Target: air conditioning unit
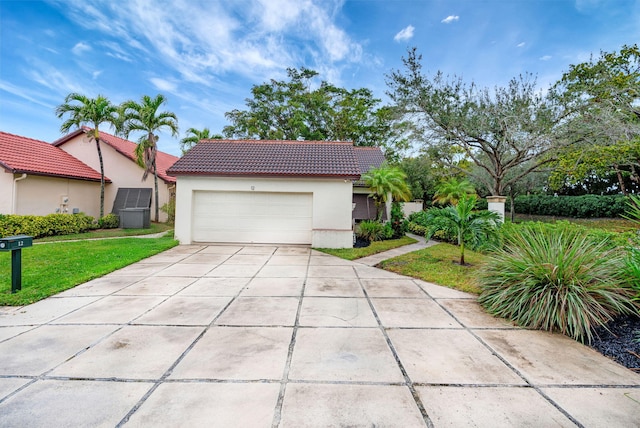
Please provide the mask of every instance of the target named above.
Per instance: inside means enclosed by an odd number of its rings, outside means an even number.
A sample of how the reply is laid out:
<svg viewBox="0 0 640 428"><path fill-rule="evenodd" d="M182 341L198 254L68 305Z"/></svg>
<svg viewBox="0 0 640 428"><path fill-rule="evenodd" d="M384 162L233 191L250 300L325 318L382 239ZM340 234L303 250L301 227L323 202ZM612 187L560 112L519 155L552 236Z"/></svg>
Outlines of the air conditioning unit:
<svg viewBox="0 0 640 428"><path fill-rule="evenodd" d="M68 204L69 200L69 197L65 195L61 196L61 204L64 205Z"/></svg>

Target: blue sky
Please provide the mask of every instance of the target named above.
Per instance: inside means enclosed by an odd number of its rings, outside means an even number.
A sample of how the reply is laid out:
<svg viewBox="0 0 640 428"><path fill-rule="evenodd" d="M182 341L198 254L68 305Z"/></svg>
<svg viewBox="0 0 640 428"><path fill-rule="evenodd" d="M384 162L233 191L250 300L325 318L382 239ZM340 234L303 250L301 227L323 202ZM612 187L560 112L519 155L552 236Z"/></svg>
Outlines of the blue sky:
<svg viewBox="0 0 640 428"><path fill-rule="evenodd" d="M535 74L542 89L557 81L570 65L586 61L593 54L640 42L640 0L219 0L74 0L28 1L0 0L0 130L50 142L60 137L60 121L53 112L69 92L79 92L88 96L105 95L114 103L162 93L170 100L164 107L179 116L180 138L160 134L159 149L179 156L179 141L188 127L208 128L218 133L227 122L223 114L233 109L244 109L251 87L271 79L285 79L287 68L304 66L320 72L320 78L349 89L367 87L386 103L385 74L401 66L401 58L414 45L423 56L424 70L455 74L483 86L505 85L511 78L526 72Z"/></svg>

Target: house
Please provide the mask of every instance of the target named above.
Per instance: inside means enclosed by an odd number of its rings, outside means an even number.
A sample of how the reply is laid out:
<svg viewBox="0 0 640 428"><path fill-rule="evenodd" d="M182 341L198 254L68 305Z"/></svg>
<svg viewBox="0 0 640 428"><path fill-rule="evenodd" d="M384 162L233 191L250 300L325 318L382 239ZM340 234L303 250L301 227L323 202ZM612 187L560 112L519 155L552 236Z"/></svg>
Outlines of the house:
<svg viewBox="0 0 640 428"><path fill-rule="evenodd" d="M99 215L100 173L92 167L57 147L53 146L46 142L3 132L0 132L0 200L0 214L20 214L43 215L59 212L82 212L95 217ZM112 183L109 178L105 177L106 183Z"/></svg>
<svg viewBox="0 0 640 428"><path fill-rule="evenodd" d="M112 135L100 130L100 141L105 175L111 176L112 184L105 187L105 213L111 213L118 189L123 188L147 188L154 189L154 178L151 173L144 182L142 181L143 169L137 164L135 153L136 143ZM89 139L84 130L79 129L55 141L52 145L63 150L99 172L100 168L95 142ZM159 208L166 204L175 192L176 179L166 173L167 169L177 161L178 157L159 151L156 160L159 182ZM160 212L160 221L167 221L166 213ZM152 208L156 202L152 200ZM155 192L152 192L153 198L155 198Z"/></svg>
<svg viewBox="0 0 640 428"><path fill-rule="evenodd" d="M377 208L372 197L370 197L371 191L361 179L354 182L353 193L353 201L354 206L353 213L353 218L355 221L370 220L375 220L377 217ZM376 147L354 147L355 153L358 161L361 174L363 174L374 168L379 168L386 160L380 148ZM383 214L383 220L388 219L387 211L391 209L388 207Z"/></svg>
<svg viewBox="0 0 640 428"><path fill-rule="evenodd" d="M169 174L177 178L175 237L183 244L198 242L301 244L317 247L350 248L353 244L352 219L353 181L360 179L361 172L355 148L351 142L238 140L202 140L167 170Z"/></svg>

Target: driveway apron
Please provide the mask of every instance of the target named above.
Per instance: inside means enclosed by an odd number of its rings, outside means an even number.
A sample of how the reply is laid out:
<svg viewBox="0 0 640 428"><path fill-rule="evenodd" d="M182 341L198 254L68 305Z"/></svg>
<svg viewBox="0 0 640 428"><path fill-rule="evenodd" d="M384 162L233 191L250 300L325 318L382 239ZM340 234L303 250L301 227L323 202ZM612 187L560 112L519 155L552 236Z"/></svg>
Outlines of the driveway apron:
<svg viewBox="0 0 640 428"><path fill-rule="evenodd" d="M637 427L640 420L640 375L622 367L589 348L561 335L523 329L484 313L472 295L377 269L364 263L346 261L303 247L197 245L177 247L24 308L0 308L0 427L142 426L299 427L461 427L551 427Z"/></svg>

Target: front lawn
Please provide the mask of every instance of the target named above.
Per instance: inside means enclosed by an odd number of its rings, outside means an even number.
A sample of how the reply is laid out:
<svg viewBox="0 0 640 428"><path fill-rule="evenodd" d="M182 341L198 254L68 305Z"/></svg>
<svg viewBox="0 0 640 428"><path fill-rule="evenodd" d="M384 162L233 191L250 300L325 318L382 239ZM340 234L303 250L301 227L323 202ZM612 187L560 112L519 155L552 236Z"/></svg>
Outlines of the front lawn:
<svg viewBox="0 0 640 428"><path fill-rule="evenodd" d="M370 246L361 248L332 249L326 248L314 248L317 250L332 255L348 260L352 260L364 257L382 252L399 247L415 243L416 240L407 236L401 237L403 238L390 240L376 241L372 242Z"/></svg>
<svg viewBox="0 0 640 428"><path fill-rule="evenodd" d="M0 252L0 306L5 305L17 306L29 304L106 274L176 246L179 242L169 236L158 238L128 238L105 240L50 243L38 245L22 250L22 290L14 294L11 293L11 252Z"/></svg>
<svg viewBox="0 0 640 428"><path fill-rule="evenodd" d="M383 261L379 264L383 269L407 276L470 293L480 294L481 290L477 282L478 271L486 262L488 256L469 250L465 250L465 258L466 266L459 266L460 250L458 246L445 243L440 243L430 247Z"/></svg>

